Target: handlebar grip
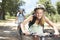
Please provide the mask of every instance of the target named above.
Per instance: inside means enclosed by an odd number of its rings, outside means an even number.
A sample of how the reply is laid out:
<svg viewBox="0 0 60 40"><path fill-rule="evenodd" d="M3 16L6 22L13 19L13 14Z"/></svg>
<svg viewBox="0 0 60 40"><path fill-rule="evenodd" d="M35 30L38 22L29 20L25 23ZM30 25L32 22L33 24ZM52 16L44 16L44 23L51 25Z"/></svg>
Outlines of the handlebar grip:
<svg viewBox="0 0 60 40"><path fill-rule="evenodd" d="M54 33L50 33L49 37L50 35L50 37L54 36Z"/></svg>

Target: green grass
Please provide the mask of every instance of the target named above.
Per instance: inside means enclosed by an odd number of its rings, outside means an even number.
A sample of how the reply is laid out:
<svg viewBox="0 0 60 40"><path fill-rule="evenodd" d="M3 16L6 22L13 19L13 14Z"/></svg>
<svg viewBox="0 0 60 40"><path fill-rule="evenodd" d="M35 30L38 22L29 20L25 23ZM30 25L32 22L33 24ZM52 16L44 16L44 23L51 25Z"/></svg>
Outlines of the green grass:
<svg viewBox="0 0 60 40"><path fill-rule="evenodd" d="M4 23L12 20L9 19L15 19L16 17L15 16L5 15L5 20L0 20L0 23L4 22Z"/></svg>
<svg viewBox="0 0 60 40"><path fill-rule="evenodd" d="M10 13L8 11L5 16L6 19L15 19L15 16L10 16Z"/></svg>
<svg viewBox="0 0 60 40"><path fill-rule="evenodd" d="M17 17L13 16L6 15L5 18L8 19L15 19Z"/></svg>
<svg viewBox="0 0 60 40"><path fill-rule="evenodd" d="M6 22L6 20L0 20L0 24L2 22Z"/></svg>

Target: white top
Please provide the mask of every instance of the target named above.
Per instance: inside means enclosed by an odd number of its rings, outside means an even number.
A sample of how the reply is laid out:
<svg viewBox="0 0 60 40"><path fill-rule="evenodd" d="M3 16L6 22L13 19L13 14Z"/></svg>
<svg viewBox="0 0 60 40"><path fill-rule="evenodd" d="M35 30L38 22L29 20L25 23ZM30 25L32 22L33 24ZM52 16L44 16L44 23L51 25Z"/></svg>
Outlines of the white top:
<svg viewBox="0 0 60 40"><path fill-rule="evenodd" d="M18 20L17 19L18 23L19 23L24 21L24 16L18 12L17 14Z"/></svg>
<svg viewBox="0 0 60 40"><path fill-rule="evenodd" d="M29 32L32 33L36 33L41 36L43 35L43 27L40 25L34 24L29 28Z"/></svg>

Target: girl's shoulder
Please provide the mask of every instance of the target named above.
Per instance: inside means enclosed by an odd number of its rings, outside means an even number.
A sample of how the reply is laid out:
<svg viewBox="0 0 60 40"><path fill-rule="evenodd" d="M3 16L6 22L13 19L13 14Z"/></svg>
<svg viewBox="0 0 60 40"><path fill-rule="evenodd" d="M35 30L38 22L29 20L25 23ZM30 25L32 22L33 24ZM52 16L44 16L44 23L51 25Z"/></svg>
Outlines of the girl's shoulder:
<svg viewBox="0 0 60 40"><path fill-rule="evenodd" d="M36 16L34 15L32 15L30 16L32 20L35 20L36 18Z"/></svg>
<svg viewBox="0 0 60 40"><path fill-rule="evenodd" d="M31 16L27 17L31 20L33 19L33 15L29 15Z"/></svg>

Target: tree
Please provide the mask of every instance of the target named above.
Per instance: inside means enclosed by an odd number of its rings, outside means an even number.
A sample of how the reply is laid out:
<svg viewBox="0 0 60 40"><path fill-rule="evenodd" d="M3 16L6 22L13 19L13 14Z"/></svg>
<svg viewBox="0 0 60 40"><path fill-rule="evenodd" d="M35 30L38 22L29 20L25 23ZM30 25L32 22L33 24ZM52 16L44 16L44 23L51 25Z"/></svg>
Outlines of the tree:
<svg viewBox="0 0 60 40"><path fill-rule="evenodd" d="M23 6L25 3L23 0L20 0L20 6Z"/></svg>
<svg viewBox="0 0 60 40"><path fill-rule="evenodd" d="M45 7L47 12L51 15L51 14L55 14L56 13L56 9L54 7L51 3L51 0L39 0L40 4L43 4Z"/></svg>
<svg viewBox="0 0 60 40"><path fill-rule="evenodd" d="M5 8L6 12L9 12L10 16L14 16L14 14L16 14L19 4L19 2L18 4L19 0L6 0L5 6L7 6Z"/></svg>
<svg viewBox="0 0 60 40"><path fill-rule="evenodd" d="M47 11L51 16L51 14L55 14L56 13L56 9L54 7L51 3L50 0L48 1L46 1L44 5L45 5Z"/></svg>
<svg viewBox="0 0 60 40"><path fill-rule="evenodd" d="M48 0L39 0L38 4L39 2L39 4L43 4Z"/></svg>
<svg viewBox="0 0 60 40"><path fill-rule="evenodd" d="M2 0L2 3L0 3L1 7L2 8L0 14L1 14L0 16L1 18L0 19L3 18L1 19L5 20L5 16L8 11L10 15L10 16L14 16L16 14L18 7L20 4L19 5L19 0Z"/></svg>
<svg viewBox="0 0 60 40"><path fill-rule="evenodd" d="M59 15L60 13L60 1L59 2L58 1L56 5L57 7L57 11Z"/></svg>
<svg viewBox="0 0 60 40"><path fill-rule="evenodd" d="M2 2L1 9L2 7L1 11L2 15L2 19L5 20L5 6L6 0L2 0Z"/></svg>

